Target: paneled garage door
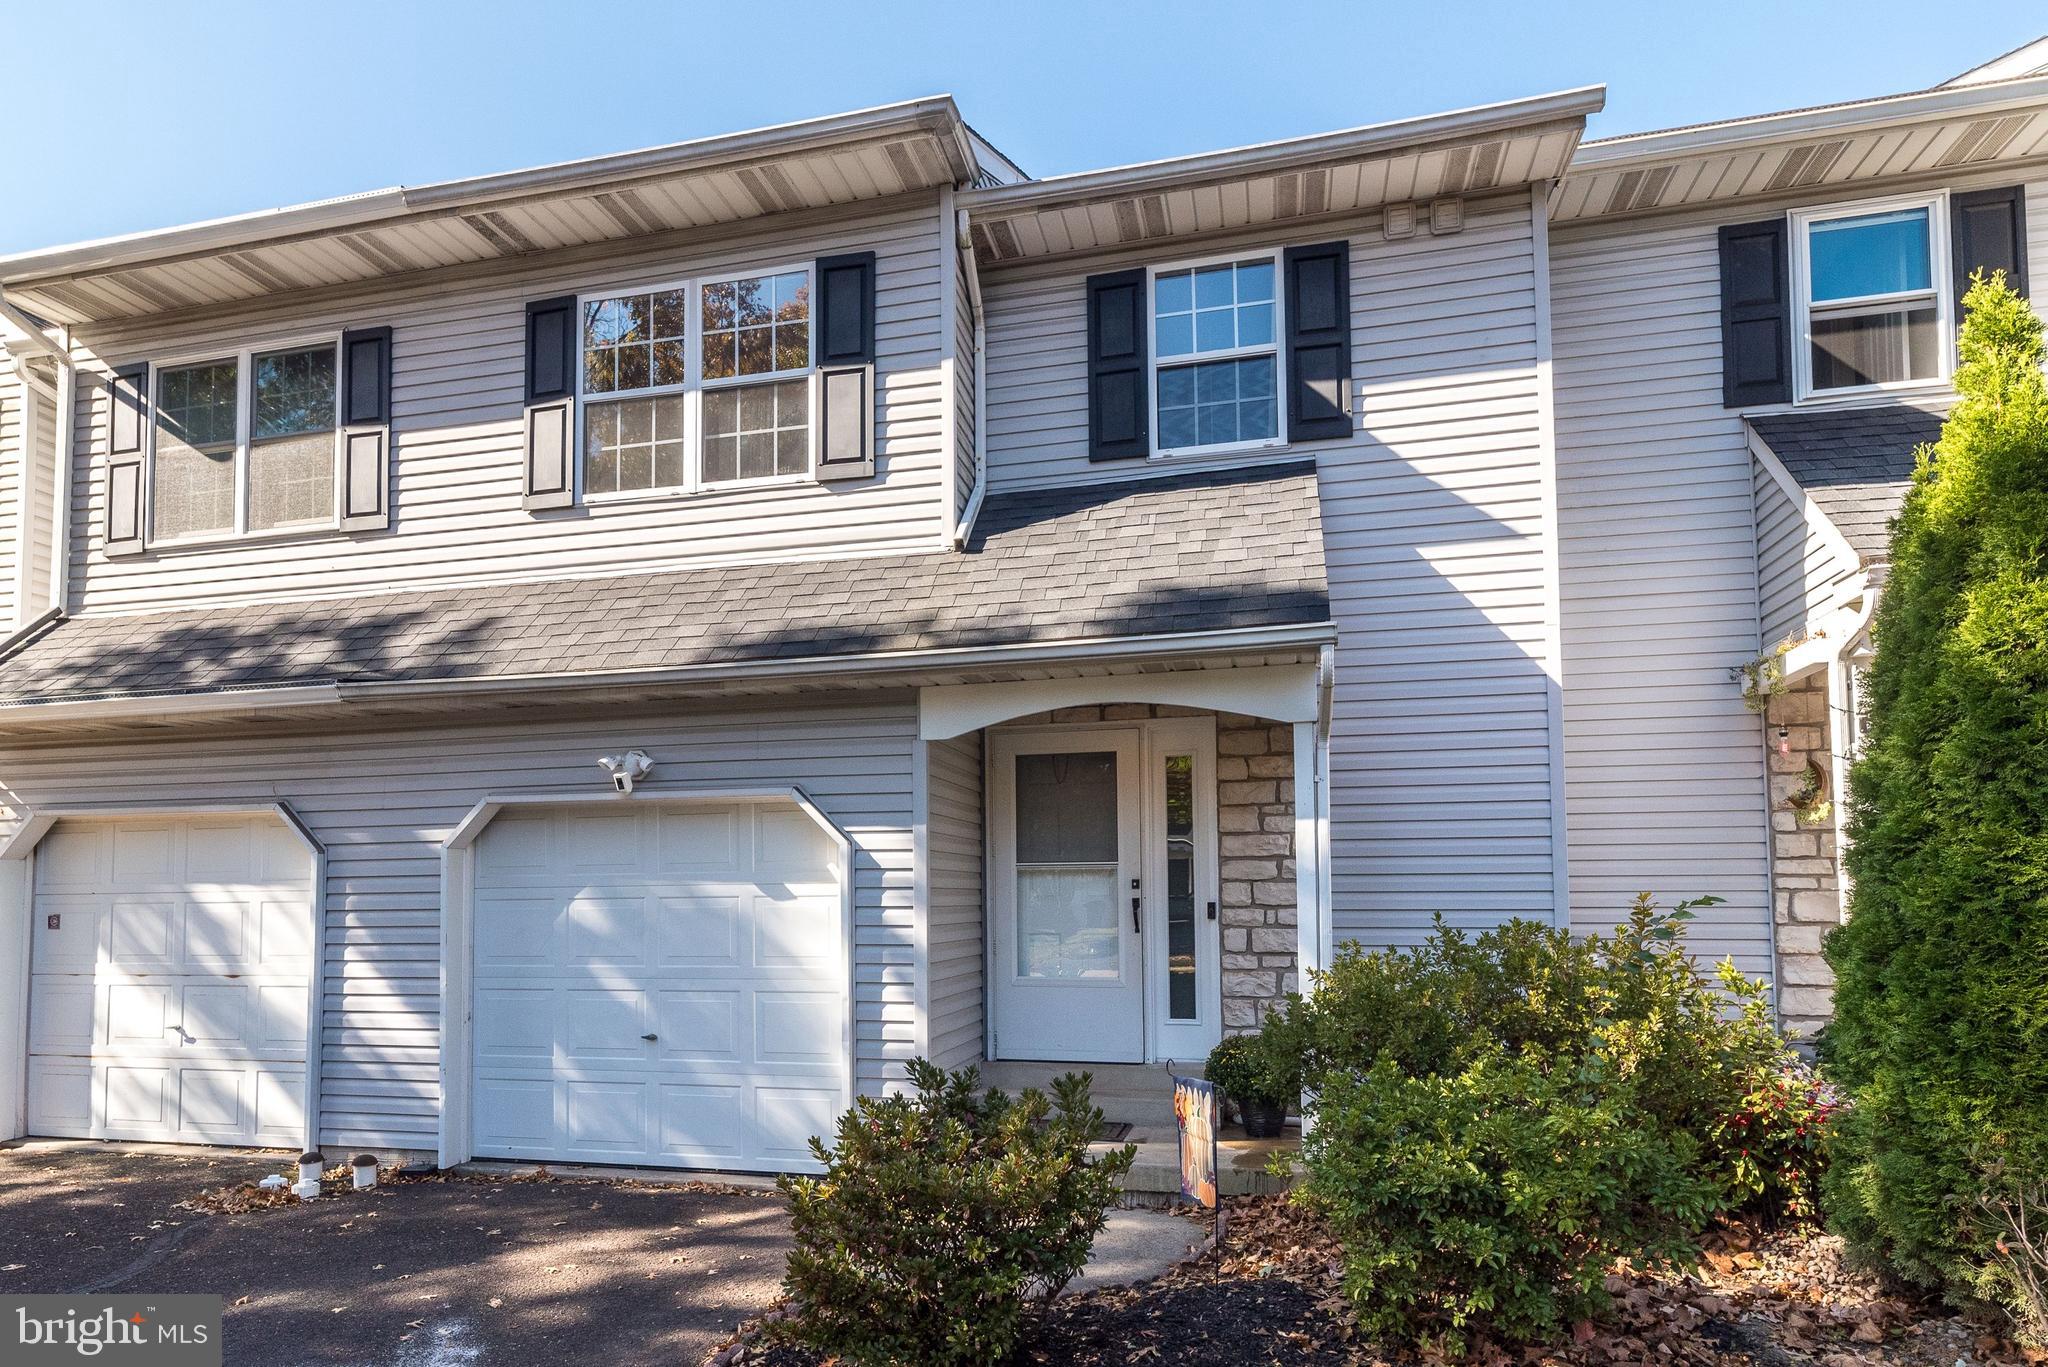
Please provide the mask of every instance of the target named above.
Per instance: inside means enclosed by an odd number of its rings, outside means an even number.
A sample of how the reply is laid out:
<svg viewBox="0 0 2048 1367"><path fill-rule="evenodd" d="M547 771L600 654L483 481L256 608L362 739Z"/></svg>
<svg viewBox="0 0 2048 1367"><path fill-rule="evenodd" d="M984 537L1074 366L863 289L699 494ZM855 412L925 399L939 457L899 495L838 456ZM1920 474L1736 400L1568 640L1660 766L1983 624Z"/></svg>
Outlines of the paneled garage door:
<svg viewBox="0 0 2048 1367"><path fill-rule="evenodd" d="M598 807L507 810L486 827L478 843L474 893L474 1123L476 1152L500 1157L754 1170L809 1169L808 1137L829 1134L846 1098L847 1020L838 844L791 802L666 806L636 801Z"/></svg>
<svg viewBox="0 0 2048 1367"><path fill-rule="evenodd" d="M36 847L29 1022L28 1127L34 1135L298 1147L303 1146L309 976L314 962L311 853L276 817L227 817L65 821Z"/></svg>

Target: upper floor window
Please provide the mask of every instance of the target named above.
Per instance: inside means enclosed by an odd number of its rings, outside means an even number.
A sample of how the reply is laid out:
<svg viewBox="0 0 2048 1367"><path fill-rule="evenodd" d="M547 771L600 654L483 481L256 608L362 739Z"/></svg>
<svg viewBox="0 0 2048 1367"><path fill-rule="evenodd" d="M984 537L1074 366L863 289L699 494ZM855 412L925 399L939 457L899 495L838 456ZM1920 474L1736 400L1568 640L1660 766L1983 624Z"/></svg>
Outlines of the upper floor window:
<svg viewBox="0 0 2048 1367"><path fill-rule="evenodd" d="M582 486L586 495L687 491L692 488L807 475L811 467L810 376L812 366L809 269L676 284L641 293L588 297L581 301Z"/></svg>
<svg viewBox="0 0 2048 1367"><path fill-rule="evenodd" d="M1151 278L1156 454L1168 454L1279 443L1280 327L1276 256L1268 254L1154 270Z"/></svg>
<svg viewBox="0 0 2048 1367"><path fill-rule="evenodd" d="M152 539L162 542L329 527L335 522L337 466L337 351L333 341L162 366L156 371L150 493Z"/></svg>
<svg viewBox="0 0 2048 1367"><path fill-rule="evenodd" d="M1793 215L1797 318L1795 365L1802 397L1942 381L1949 367L1949 268L1942 199L1935 198L1809 211Z"/></svg>

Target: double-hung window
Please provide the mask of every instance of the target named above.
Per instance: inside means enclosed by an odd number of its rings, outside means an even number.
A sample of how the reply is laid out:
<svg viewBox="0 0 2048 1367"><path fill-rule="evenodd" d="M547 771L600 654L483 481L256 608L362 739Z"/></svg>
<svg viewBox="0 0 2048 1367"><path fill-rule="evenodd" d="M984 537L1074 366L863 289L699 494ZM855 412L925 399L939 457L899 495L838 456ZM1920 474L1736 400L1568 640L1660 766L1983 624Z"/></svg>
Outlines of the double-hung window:
<svg viewBox="0 0 2048 1367"><path fill-rule="evenodd" d="M1277 258L1270 253L1154 270L1151 275L1155 453L1163 455L1278 443L1280 437L1278 396L1281 392L1280 321Z"/></svg>
<svg viewBox="0 0 2048 1367"><path fill-rule="evenodd" d="M806 476L811 471L811 270L801 269L679 283L639 293L585 297L581 302L582 489L586 495L605 496L673 492Z"/></svg>
<svg viewBox="0 0 2048 1367"><path fill-rule="evenodd" d="M1802 398L1943 380L1948 368L1951 311L1944 201L1936 197L1801 212L1792 216L1798 316L1795 365Z"/></svg>
<svg viewBox="0 0 2048 1367"><path fill-rule="evenodd" d="M329 341L160 366L155 370L150 498L152 539L163 543L326 528L335 525L337 462L337 347Z"/></svg>

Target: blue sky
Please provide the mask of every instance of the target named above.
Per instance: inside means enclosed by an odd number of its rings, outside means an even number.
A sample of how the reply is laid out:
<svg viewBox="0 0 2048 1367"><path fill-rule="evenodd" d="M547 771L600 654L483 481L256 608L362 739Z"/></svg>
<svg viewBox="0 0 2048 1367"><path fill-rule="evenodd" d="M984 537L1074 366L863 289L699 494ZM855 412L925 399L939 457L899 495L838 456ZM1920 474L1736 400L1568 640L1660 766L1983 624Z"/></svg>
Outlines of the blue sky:
<svg viewBox="0 0 2048 1367"><path fill-rule="evenodd" d="M955 94L966 117L1034 174L1053 174L1281 138L1601 82L1610 90L1593 137L1924 87L2048 31L2041 0L1698 0L1684 5L1554 0L1224 4L911 2L658 4L416 3L352 0L344 4L102 0L86 12L46 0L13 0L0 33L0 89L17 117L0 143L0 254L393 185L429 182L710 135L940 92Z"/></svg>

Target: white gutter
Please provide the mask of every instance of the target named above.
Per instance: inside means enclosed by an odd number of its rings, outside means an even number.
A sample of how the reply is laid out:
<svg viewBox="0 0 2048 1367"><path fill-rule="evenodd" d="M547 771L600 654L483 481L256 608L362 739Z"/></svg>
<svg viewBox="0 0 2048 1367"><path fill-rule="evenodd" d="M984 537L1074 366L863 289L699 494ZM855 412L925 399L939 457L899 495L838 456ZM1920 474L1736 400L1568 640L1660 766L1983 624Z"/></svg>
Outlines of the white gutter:
<svg viewBox="0 0 2048 1367"><path fill-rule="evenodd" d="M851 679L928 670L1112 660L1160 660L1271 649L1317 647L1335 640L1334 624L1321 622L1188 633L1092 638L995 646L925 649L843 656L816 656L777 661L728 662L691 666L664 666L574 674L508 674L456 680L327 683L199 692L80 698L71 700L0 702L0 725L46 718L61 720L148 718L167 712L244 711L343 703L417 700L536 690L556 692L601 688L703 684L839 677Z"/></svg>
<svg viewBox="0 0 2048 1367"><path fill-rule="evenodd" d="M2031 106L2048 99L2048 76L2035 76L1990 84L1935 89L1694 126L1590 141L1582 145L1571 162L1574 172L1712 151L1719 152L1824 132L1837 134L1961 113L1990 113L2011 107Z"/></svg>
<svg viewBox="0 0 2048 1367"><path fill-rule="evenodd" d="M972 244L967 211L961 210L956 214L956 240L968 287L973 316L974 386L974 482L954 533L954 549L963 548L970 538L984 498L987 482L986 409L986 346L985 313L977 258Z"/></svg>
<svg viewBox="0 0 2048 1367"><path fill-rule="evenodd" d="M23 284L35 279L132 267L177 256L203 255L285 239L340 231L435 212L443 213L527 195L568 193L598 185L714 169L767 156L785 156L854 140L917 131L937 132L948 140L957 178L972 180L975 164L971 145L951 96L940 95L815 119L524 170L408 187L395 187L180 226L0 256L0 278Z"/></svg>
<svg viewBox="0 0 2048 1367"><path fill-rule="evenodd" d="M1300 138L964 192L958 202L971 212L985 208L1007 211L1138 191L1205 178L1281 170L1288 167L1516 130L1547 122L1581 122L1604 107L1605 87L1595 85L1513 101L1497 103Z"/></svg>

